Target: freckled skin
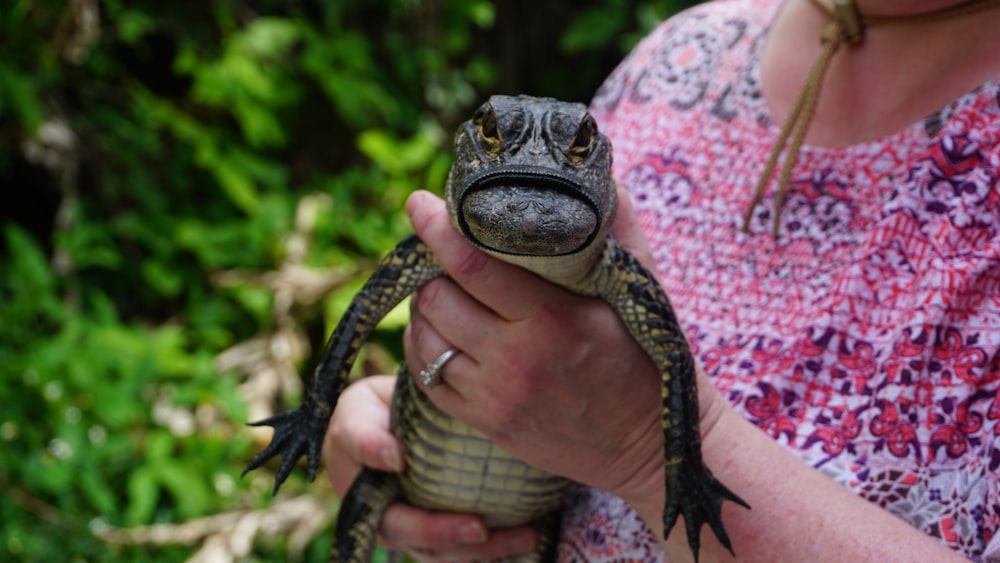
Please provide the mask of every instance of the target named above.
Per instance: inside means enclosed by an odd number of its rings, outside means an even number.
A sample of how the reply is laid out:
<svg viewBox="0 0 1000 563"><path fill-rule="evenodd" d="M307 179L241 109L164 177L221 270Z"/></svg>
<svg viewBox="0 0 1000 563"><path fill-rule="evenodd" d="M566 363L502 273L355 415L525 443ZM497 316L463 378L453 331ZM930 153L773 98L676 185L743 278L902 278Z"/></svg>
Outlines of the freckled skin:
<svg viewBox="0 0 1000 563"><path fill-rule="evenodd" d="M697 559L701 526L707 523L725 548L732 550L720 516L724 500L748 505L713 477L701 457L694 361L668 298L653 276L609 234L617 203L611 171L611 146L582 105L541 98L494 96L458 129L455 139L455 159L447 181L445 198L454 227L487 253L526 268L574 292L605 299L661 371L666 499L663 516L664 536L670 532L678 516L683 514L689 545ZM493 527L535 522L543 534L540 550L523 561L549 561L555 559L561 499L569 483L519 462L478 432L438 411L403 369L398 380L392 406L392 429L404 445L408 469L402 476L364 469L343 499L331 561L370 561L380 515L390 503L402 497L419 507L481 513ZM275 427L272 443L249 463L248 472L281 453L275 492L301 456L307 454L310 479L316 475L324 432L363 341L387 312L425 283L445 272L417 236L409 236L387 256L351 304L328 342L310 390L300 408L254 424Z"/></svg>

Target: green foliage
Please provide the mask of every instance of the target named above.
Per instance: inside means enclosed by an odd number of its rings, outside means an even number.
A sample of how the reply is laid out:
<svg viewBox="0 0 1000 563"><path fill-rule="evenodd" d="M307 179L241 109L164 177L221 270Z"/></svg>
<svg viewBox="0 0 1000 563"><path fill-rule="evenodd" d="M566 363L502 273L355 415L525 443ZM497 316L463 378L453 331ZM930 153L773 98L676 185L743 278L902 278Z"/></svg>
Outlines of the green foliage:
<svg viewBox="0 0 1000 563"><path fill-rule="evenodd" d="M449 165L450 132L459 120L517 71L502 63L501 49L531 43L496 30L514 5L531 10L529 2L382 0L332 3L283 0L190 2L13 0L0 7L0 443L0 559L96 561L183 560L200 546L111 540L107 530L193 522L223 512L267 509L268 475L240 480L239 473L258 445L243 425L250 414L240 387L250 372L220 362L224 350L289 328L312 346L294 367L305 372L369 267L411 228L401 208L414 189L441 190ZM553 61L513 87L520 91L586 100L615 61L657 20L676 8L675 3L604 1L562 4L571 19L550 22L544 30L556 54L588 59L577 80L550 80L566 67ZM343 277L316 295L278 283L294 266ZM293 540L256 541L251 559L284 560ZM405 314L395 313L377 338L396 355ZM296 473L281 495L326 494ZM319 538L303 550L309 559L324 560L329 539ZM293 398L273 396L270 405L280 408Z"/></svg>

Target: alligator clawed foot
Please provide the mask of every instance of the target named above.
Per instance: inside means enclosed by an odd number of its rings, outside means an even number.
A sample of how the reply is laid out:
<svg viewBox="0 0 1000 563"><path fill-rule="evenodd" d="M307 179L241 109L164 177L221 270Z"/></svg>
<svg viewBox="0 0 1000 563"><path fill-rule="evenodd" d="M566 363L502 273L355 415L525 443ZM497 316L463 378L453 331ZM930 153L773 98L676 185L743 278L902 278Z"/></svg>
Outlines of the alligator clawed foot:
<svg viewBox="0 0 1000 563"><path fill-rule="evenodd" d="M749 505L714 477L704 464L694 467L684 464L677 476L677 481L672 487L668 487L668 498L663 517L664 533L669 533L679 516L683 513L688 543L697 562L700 543L699 539L701 526L707 522L721 544L732 554L733 551L730 540L721 520L721 508L724 501L729 500L749 509Z"/></svg>
<svg viewBox="0 0 1000 563"><path fill-rule="evenodd" d="M276 455L281 455L281 463L276 475L273 494L277 494L280 487L291 473L301 456L306 455L310 482L314 479L320 465L320 453L325 432L325 423L310 415L309 409L304 405L297 409L279 414L260 421L249 423L250 426L270 426L274 428L274 433L270 444L250 461L241 476L263 465Z"/></svg>

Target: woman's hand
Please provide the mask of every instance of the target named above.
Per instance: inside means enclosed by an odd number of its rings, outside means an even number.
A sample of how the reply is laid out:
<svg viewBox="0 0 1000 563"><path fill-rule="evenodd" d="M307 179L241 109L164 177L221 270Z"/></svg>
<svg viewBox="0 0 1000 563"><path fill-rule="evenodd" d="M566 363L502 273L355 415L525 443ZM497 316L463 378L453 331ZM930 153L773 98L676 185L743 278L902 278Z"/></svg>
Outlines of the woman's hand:
<svg viewBox="0 0 1000 563"><path fill-rule="evenodd" d="M386 510L379 527L379 543L389 548L407 552L424 561L442 561L494 559L532 551L539 540L532 526L487 531L482 518L475 515L423 511L403 503L395 503ZM404 465L401 446L389 430L389 406L396 376L372 376L349 385L340 398L328 429L323 451L323 456L328 475L335 489L341 494L345 492L363 465L385 471L401 471Z"/></svg>
<svg viewBox="0 0 1000 563"><path fill-rule="evenodd" d="M521 269L489 257L473 247L450 226L442 201L426 193L415 194L408 205L418 232L448 267L458 265L450 279L434 280L413 301L414 316L404 341L415 374L451 345L463 351L443 368L446 384L431 390L432 399L441 400L464 416L508 449L539 466L582 482L624 493L649 486L660 494L651 504L662 508L662 454L660 449L658 372L605 303L573 294ZM533 551L538 535L531 526L487 531L480 516L427 512L399 503L388 508L379 527L379 543L429 560L486 559ZM327 471L336 490L345 492L362 465L389 471L402 471L402 449L389 430L389 404L394 383L392 376L369 377L350 386L340 398L330 425L323 453ZM652 260L626 200L616 224L616 236L649 265ZM464 281L489 298L485 306L452 280ZM447 341L443 335L456 332L466 337Z"/></svg>
<svg viewBox="0 0 1000 563"><path fill-rule="evenodd" d="M663 469L659 372L605 301L582 297L477 250L451 226L443 201L425 192L417 192L407 203L417 234L431 248L450 276L426 284L412 302L412 317L404 341L411 371L417 373L450 347L460 351L442 370L444 383L427 391L432 401L444 411L482 431L501 446L531 464L582 483L618 494L629 501L657 496L662 509ZM649 256L631 210L626 205L616 220L616 236L648 260Z"/></svg>

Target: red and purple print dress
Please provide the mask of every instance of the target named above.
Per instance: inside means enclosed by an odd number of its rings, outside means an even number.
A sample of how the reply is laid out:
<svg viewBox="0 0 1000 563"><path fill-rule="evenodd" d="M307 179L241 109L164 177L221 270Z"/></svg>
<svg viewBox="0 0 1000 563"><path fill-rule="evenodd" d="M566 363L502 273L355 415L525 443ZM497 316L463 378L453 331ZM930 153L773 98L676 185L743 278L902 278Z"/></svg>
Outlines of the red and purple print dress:
<svg viewBox="0 0 1000 563"><path fill-rule="evenodd" d="M771 235L774 187L755 211L749 235L741 232L742 218L777 132L761 94L758 63L767 27L779 8L775 1L725 1L699 6L658 27L615 71L593 100L593 114L613 141L616 176L629 191L659 265L661 277L700 361L718 388L739 411L808 464L967 557L979 561L1000 561L1000 187L1000 80L987 83L931 117L883 139L839 149L805 147L800 154L777 241ZM666 556L636 514L620 500L599 491L580 489L564 521L561 557L563 561L660 561Z"/></svg>

